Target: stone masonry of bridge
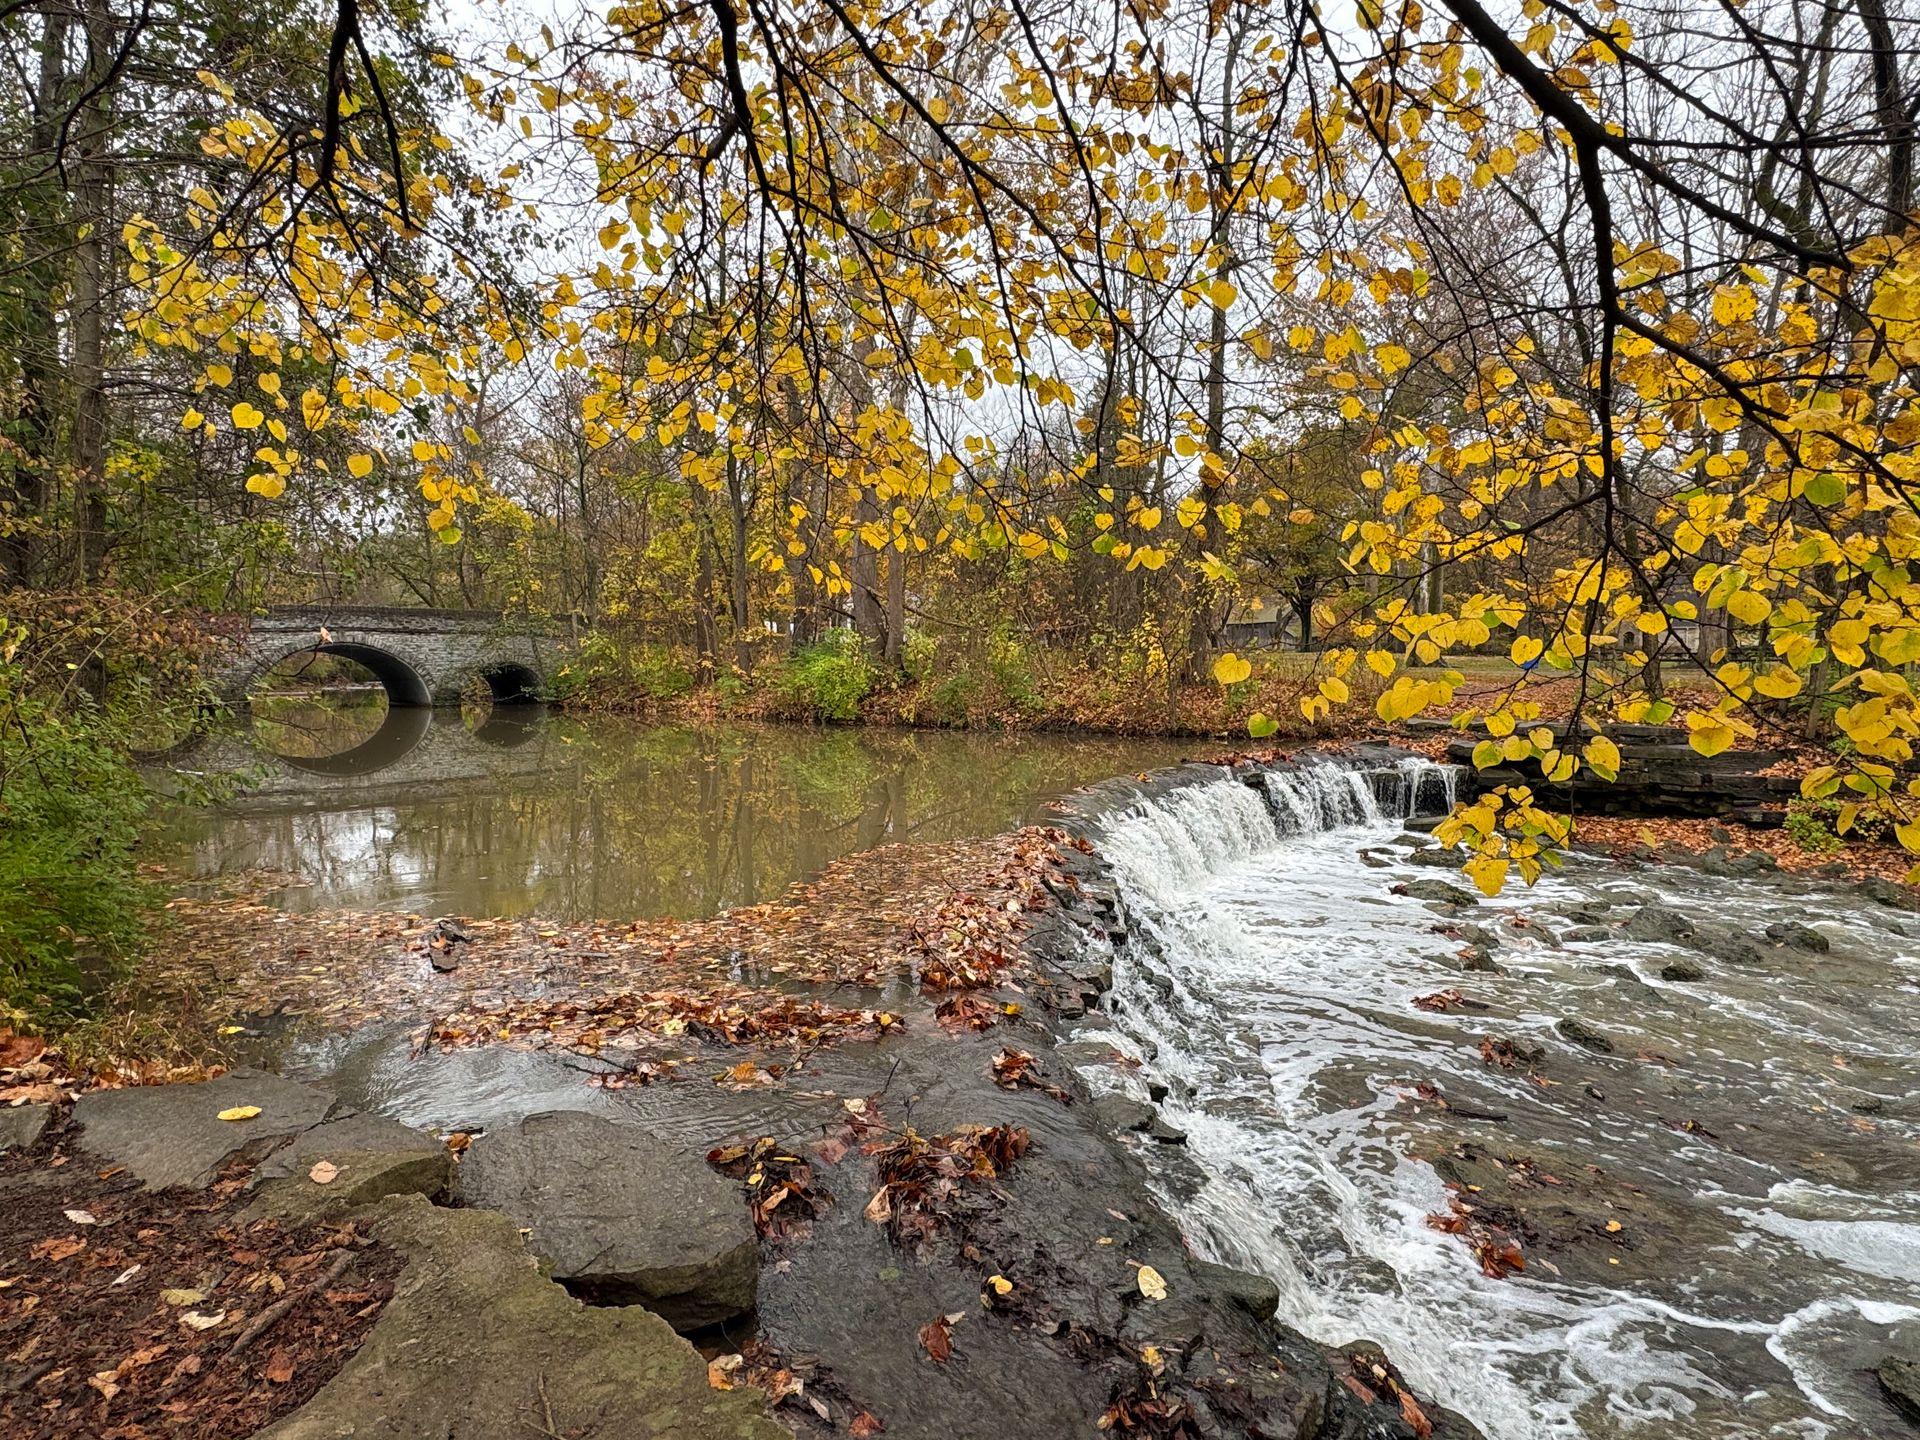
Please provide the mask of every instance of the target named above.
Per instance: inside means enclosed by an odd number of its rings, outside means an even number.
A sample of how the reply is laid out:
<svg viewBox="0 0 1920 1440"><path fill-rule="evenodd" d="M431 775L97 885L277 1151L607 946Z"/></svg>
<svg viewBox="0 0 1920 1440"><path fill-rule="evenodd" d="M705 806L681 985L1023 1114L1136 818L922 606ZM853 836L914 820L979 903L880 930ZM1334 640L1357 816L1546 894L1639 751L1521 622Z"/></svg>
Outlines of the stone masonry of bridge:
<svg viewBox="0 0 1920 1440"><path fill-rule="evenodd" d="M219 678L221 690L238 702L264 671L290 655L313 651L337 655L364 665L386 689L392 707L457 705L465 688L477 677L486 681L497 699L522 699L536 691L560 661L559 636L518 619L489 612L379 607L305 606L272 608L254 617L236 655Z"/></svg>

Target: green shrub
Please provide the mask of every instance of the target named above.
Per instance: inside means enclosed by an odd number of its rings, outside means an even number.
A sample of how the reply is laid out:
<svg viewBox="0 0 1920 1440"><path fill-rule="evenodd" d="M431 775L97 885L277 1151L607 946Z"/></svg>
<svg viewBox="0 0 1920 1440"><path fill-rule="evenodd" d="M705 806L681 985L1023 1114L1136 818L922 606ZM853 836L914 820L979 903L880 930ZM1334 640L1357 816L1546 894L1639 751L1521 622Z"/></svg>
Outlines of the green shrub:
<svg viewBox="0 0 1920 1440"><path fill-rule="evenodd" d="M1790 803L1783 827L1789 838L1806 851L1817 854L1831 854L1844 848L1845 841L1832 829L1830 807L1820 802L1796 800Z"/></svg>
<svg viewBox="0 0 1920 1440"><path fill-rule="evenodd" d="M868 655L864 642L850 630L835 630L819 641L795 653L780 668L774 679L774 691L782 710L790 716L836 722L855 720L861 702L872 692L881 674Z"/></svg>
<svg viewBox="0 0 1920 1440"><path fill-rule="evenodd" d="M556 671L549 681L547 697L555 702L586 701L670 700L690 691L694 685L694 673L681 657L669 647L655 644L631 644L617 635L596 631L585 638L575 655Z"/></svg>
<svg viewBox="0 0 1920 1440"><path fill-rule="evenodd" d="M156 610L148 600L109 594L62 595L16 591L0 596L0 1023L50 1028L81 1017L107 984L127 971L143 947L162 895L140 876L137 845L162 801L136 766L137 755L175 744L203 721L212 701L199 669L213 642L192 620ZM188 783L178 798L211 799L224 791L219 781Z"/></svg>
<svg viewBox="0 0 1920 1440"><path fill-rule="evenodd" d="M140 950L147 920L159 897L137 872L136 846L155 799L131 763L120 728L87 701L63 714L7 688L8 677L0 672L0 718L7 726L0 744L0 1004L40 1025L81 1015L89 995L125 969Z"/></svg>

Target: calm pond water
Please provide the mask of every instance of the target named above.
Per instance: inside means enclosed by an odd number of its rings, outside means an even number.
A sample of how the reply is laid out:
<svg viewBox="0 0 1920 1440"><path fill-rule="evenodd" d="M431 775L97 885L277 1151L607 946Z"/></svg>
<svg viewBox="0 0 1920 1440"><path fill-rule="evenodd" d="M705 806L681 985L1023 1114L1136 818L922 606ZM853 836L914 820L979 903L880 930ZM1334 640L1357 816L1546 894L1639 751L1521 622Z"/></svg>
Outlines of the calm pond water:
<svg viewBox="0 0 1920 1440"><path fill-rule="evenodd" d="M536 708L496 710L482 719L420 709L354 715L350 712L275 713L246 732L209 737L174 760L188 774L245 777L245 789L224 804L183 812L165 839L169 856L200 880L257 870L293 873L304 881L279 896L291 908L395 909L481 916L539 915L561 920L699 916L774 898L840 856L885 843L983 836L1045 817L1046 802L1085 783L1209 752L1206 742L746 725L660 726L607 717L562 717Z"/></svg>

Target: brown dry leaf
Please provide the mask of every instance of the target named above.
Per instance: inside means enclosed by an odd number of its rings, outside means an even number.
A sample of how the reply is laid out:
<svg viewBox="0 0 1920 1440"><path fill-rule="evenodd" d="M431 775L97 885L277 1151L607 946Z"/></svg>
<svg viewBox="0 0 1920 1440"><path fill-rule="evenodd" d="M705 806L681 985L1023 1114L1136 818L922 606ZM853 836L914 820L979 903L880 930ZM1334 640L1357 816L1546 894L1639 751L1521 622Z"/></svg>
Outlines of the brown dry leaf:
<svg viewBox="0 0 1920 1440"><path fill-rule="evenodd" d="M885 1428L884 1422L878 1417L864 1410L854 1416L849 1426L848 1434L857 1437L871 1437L882 1433Z"/></svg>
<svg viewBox="0 0 1920 1440"><path fill-rule="evenodd" d="M953 1355L952 1333L953 1316L943 1315L921 1327L917 1333L920 1345L934 1363L945 1365Z"/></svg>
<svg viewBox="0 0 1920 1440"><path fill-rule="evenodd" d="M296 1367L292 1354L283 1347L273 1351L263 1371L264 1377L270 1382L277 1385L285 1384L292 1380L296 1372Z"/></svg>
<svg viewBox="0 0 1920 1440"><path fill-rule="evenodd" d="M87 1247L86 1239L76 1236L43 1239L32 1247L30 1254L36 1260L59 1262L74 1257Z"/></svg>
<svg viewBox="0 0 1920 1440"><path fill-rule="evenodd" d="M1399 1400L1402 1416L1419 1440L1426 1440L1432 1433L1433 1428L1432 1423L1410 1393L1403 1389L1399 1393Z"/></svg>
<svg viewBox="0 0 1920 1440"><path fill-rule="evenodd" d="M308 1172L309 1178L313 1183L324 1185L332 1183L340 1173L340 1168L329 1161L322 1160L315 1163Z"/></svg>
<svg viewBox="0 0 1920 1440"><path fill-rule="evenodd" d="M734 1378L744 1365L744 1358L740 1353L719 1356L708 1363L707 1378L711 1388L724 1391L735 1389Z"/></svg>

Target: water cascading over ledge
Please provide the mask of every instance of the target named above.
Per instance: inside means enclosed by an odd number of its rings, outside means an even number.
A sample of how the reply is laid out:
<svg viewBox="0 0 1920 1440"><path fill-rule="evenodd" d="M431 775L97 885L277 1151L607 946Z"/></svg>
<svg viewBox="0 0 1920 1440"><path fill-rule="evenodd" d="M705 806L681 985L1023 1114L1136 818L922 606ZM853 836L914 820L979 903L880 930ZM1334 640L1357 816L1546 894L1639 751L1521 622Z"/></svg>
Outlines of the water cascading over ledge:
<svg viewBox="0 0 1920 1440"><path fill-rule="evenodd" d="M1080 922L1053 949L1086 1009L1062 1053L1096 1094L1094 1115L1143 1154L1159 1195L1198 1256L1272 1281L1282 1322L1329 1349L1371 1341L1398 1366L1415 1392L1458 1414L1492 1440L1748 1440L1765 1433L1828 1440L1893 1433L1871 1376L1920 1337L1920 1213L1915 1210L1907 1097L1915 1093L1908 997L1920 954L1909 911L1823 880L1748 875L1737 886L1690 868L1627 870L1576 856L1536 884L1487 898L1460 884L1449 853L1413 832L1468 788L1460 771L1383 746L1264 766L1190 766L1095 787L1067 822L1087 844L1063 918ZM1848 1063L1780 1063L1783 1052ZM1472 1224L1517 1227L1477 1238Z"/></svg>

